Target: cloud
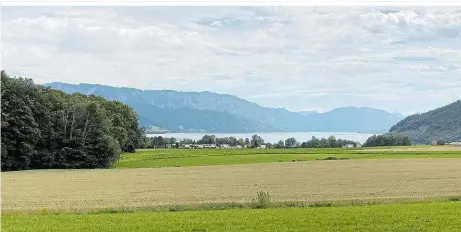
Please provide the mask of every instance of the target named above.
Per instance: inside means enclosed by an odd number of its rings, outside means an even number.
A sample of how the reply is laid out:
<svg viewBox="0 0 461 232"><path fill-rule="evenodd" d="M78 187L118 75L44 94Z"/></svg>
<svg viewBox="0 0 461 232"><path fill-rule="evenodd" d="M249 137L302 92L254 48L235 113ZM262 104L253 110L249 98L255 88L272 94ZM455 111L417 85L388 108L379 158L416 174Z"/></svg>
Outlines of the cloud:
<svg viewBox="0 0 461 232"><path fill-rule="evenodd" d="M454 7L447 8L345 7L4 7L2 13L2 65L10 73L34 78L38 82L63 81L73 83L85 82L150 89L170 89L190 91L209 91L232 94L267 106L288 108L295 111L308 108L330 109L343 106L367 106L402 112L425 111L461 98L459 88L461 84L461 9Z"/></svg>

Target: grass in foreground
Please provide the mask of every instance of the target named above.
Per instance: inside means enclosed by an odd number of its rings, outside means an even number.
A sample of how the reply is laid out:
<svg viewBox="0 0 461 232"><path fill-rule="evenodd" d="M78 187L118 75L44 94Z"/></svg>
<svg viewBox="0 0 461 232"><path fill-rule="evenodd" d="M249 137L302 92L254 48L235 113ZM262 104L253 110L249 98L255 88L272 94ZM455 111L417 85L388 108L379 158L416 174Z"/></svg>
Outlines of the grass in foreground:
<svg viewBox="0 0 461 232"><path fill-rule="evenodd" d="M348 159L386 159L409 158L461 158L461 150L457 151L414 151L410 150L406 151L376 151L376 149L349 149L327 148L325 149L252 149L234 150L204 149L190 150L186 149L154 150L150 149L140 150L136 153L129 153L123 154L120 161L115 164L115 168L140 168L163 167L203 166L214 165L241 164L260 163L283 162L308 161L325 159L329 157Z"/></svg>
<svg viewBox="0 0 461 232"><path fill-rule="evenodd" d="M214 211L157 212L115 213L76 215L71 214L55 215L2 215L2 231L95 231L99 232L106 231L235 231L461 231L461 202L446 202L444 203L429 203L359 206L330 207L318 208L282 208L260 209L238 209Z"/></svg>

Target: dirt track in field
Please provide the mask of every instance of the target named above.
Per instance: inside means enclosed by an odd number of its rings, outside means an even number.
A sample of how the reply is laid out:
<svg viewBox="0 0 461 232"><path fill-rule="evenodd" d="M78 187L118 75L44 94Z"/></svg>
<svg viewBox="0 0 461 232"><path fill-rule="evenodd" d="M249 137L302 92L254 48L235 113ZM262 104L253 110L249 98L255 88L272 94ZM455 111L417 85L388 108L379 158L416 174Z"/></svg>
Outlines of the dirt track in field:
<svg viewBox="0 0 461 232"><path fill-rule="evenodd" d="M308 201L413 197L461 195L461 159L436 159L427 158L421 159L357 160L319 161L284 163L273 163L238 165L170 168L152 169L147 168L99 170L51 170L2 173L2 210L35 210L43 208L52 209L87 209L111 207L144 207L157 205L214 202L251 201L258 190L270 191L273 201Z"/></svg>

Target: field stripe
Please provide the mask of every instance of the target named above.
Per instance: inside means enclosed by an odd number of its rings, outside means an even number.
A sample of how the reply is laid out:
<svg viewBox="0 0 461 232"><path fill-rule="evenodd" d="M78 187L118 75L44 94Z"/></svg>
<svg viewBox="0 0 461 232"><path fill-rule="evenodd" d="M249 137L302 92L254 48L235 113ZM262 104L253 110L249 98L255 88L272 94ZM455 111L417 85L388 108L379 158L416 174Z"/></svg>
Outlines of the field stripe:
<svg viewBox="0 0 461 232"><path fill-rule="evenodd" d="M353 160L348 160L230 165L152 169L148 168L97 170L63 170L12 172L2 174L2 208L7 211L11 210L70 209L81 210L110 207L146 207L160 205L195 204L214 202L247 202L252 200L258 190L268 191L272 196L273 201L303 201L310 202L355 199L416 198L457 195L461 194L461 159L435 159L428 158L424 159Z"/></svg>

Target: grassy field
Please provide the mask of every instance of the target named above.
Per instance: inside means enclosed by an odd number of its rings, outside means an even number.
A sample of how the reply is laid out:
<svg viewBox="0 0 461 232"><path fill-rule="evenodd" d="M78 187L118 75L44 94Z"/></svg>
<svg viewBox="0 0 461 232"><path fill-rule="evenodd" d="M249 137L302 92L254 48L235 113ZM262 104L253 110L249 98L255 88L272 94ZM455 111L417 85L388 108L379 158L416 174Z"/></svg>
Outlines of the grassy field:
<svg viewBox="0 0 461 232"><path fill-rule="evenodd" d="M164 167L202 166L213 165L242 164L258 163L281 162L308 161L322 159L329 157L353 159L389 159L412 158L461 158L461 149L453 147L396 147L392 148L356 149L329 148L323 149L244 149L240 150L198 149L194 150L186 149L155 150L151 149L140 150L135 153L127 153L123 154L119 162L115 164L115 168L141 168Z"/></svg>
<svg viewBox="0 0 461 232"><path fill-rule="evenodd" d="M157 205L196 204L212 202L247 202L252 200L256 191L263 190L269 192L274 201L301 201L308 202L356 199L407 198L418 198L457 195L461 194L461 159L436 159L427 158L419 159L340 160L278 163L227 165L154 169L150 168L95 170L43 170L2 173L2 211L40 210L44 208L51 210L67 209L82 210L109 207L148 207Z"/></svg>
<svg viewBox="0 0 461 232"><path fill-rule="evenodd" d="M447 202L443 203L431 203L337 207L313 208L288 208L262 209L242 209L211 211L163 212L151 212L79 215L2 215L2 231L57 231L61 232L74 231L96 231L100 232L107 231L113 232L118 231L254 231L406 231L461 231L461 202Z"/></svg>
<svg viewBox="0 0 461 232"><path fill-rule="evenodd" d="M123 154L121 159L113 169L97 170L39 170L2 173L2 231L200 231L461 231L461 225L461 167L461 148L430 146L363 149L271 149L215 150L141 150L134 154ZM259 206L253 201L258 190L270 193L269 209L251 209ZM339 160L324 160L329 157Z"/></svg>

